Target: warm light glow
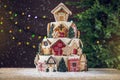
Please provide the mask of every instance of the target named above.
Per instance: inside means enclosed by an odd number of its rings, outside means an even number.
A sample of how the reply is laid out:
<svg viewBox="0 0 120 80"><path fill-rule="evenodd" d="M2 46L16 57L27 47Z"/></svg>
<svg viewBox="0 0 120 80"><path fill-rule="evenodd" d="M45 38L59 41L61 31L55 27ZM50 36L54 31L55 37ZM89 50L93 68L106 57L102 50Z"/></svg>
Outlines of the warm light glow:
<svg viewBox="0 0 120 80"><path fill-rule="evenodd" d="M9 30L9 33L12 33L12 30Z"/></svg>
<svg viewBox="0 0 120 80"><path fill-rule="evenodd" d="M28 27L27 25L27 29L30 29L29 25Z"/></svg>
<svg viewBox="0 0 120 80"><path fill-rule="evenodd" d="M18 24L17 20L15 23L16 24Z"/></svg>
<svg viewBox="0 0 120 80"><path fill-rule="evenodd" d="M12 14L12 11L9 11L9 14Z"/></svg>
<svg viewBox="0 0 120 80"><path fill-rule="evenodd" d="M4 8L8 7L6 6L8 5L4 5Z"/></svg>
<svg viewBox="0 0 120 80"><path fill-rule="evenodd" d="M12 37L13 41L15 38L16 37Z"/></svg>
<svg viewBox="0 0 120 80"><path fill-rule="evenodd" d="M29 45L31 43L27 42L26 41L26 45Z"/></svg>
<svg viewBox="0 0 120 80"><path fill-rule="evenodd" d="M97 41L97 44L99 44L99 41Z"/></svg>
<svg viewBox="0 0 120 80"><path fill-rule="evenodd" d="M31 47L36 48L36 46L34 45Z"/></svg>
<svg viewBox="0 0 120 80"><path fill-rule="evenodd" d="M1 17L1 21L2 20L5 18Z"/></svg>
<svg viewBox="0 0 120 80"><path fill-rule="evenodd" d="M19 32L22 32L22 29L19 29Z"/></svg>
<svg viewBox="0 0 120 80"><path fill-rule="evenodd" d="M23 43L19 42L18 41L18 45L21 45Z"/></svg>
<svg viewBox="0 0 120 80"><path fill-rule="evenodd" d="M1 20L0 24L2 25L3 23Z"/></svg>
<svg viewBox="0 0 120 80"><path fill-rule="evenodd" d="M44 20L46 17L47 16L43 16Z"/></svg>
<svg viewBox="0 0 120 80"><path fill-rule="evenodd" d="M25 15L24 11L23 13L22 11L22 15Z"/></svg>
<svg viewBox="0 0 120 80"><path fill-rule="evenodd" d="M11 21L13 18L14 17L10 17Z"/></svg>
<svg viewBox="0 0 120 80"><path fill-rule="evenodd" d="M41 39L41 36L38 36L38 39Z"/></svg>
<svg viewBox="0 0 120 80"><path fill-rule="evenodd" d="M4 32L3 28L1 31L0 29L0 32Z"/></svg>

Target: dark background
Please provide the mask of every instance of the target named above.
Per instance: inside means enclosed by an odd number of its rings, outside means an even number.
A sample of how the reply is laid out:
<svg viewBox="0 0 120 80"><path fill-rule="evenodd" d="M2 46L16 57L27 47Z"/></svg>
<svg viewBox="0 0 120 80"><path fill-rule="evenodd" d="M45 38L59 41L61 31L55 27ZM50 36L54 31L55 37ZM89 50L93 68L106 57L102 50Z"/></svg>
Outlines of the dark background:
<svg viewBox="0 0 120 80"><path fill-rule="evenodd" d="M52 14L51 15L51 10L54 8L61 2L65 3L67 1L80 1L78 0L0 0L0 67L35 67L34 62L34 60L35 56L38 51L38 46L41 41L46 34L47 27L47 23L54 21L54 18ZM70 16L69 21L73 21L76 22L77 20L72 17L77 13L82 11L82 9L77 9L76 6L68 6L67 4L67 7L74 13L72 14L74 15Z"/></svg>

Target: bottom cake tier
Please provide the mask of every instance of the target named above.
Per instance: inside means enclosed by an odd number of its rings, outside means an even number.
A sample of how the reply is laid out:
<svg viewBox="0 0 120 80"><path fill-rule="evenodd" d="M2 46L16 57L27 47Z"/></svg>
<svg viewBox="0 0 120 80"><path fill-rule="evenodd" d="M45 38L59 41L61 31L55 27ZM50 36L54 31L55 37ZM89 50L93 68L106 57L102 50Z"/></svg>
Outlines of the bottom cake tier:
<svg viewBox="0 0 120 80"><path fill-rule="evenodd" d="M45 72L76 72L83 71L87 71L87 64L86 55L84 54L80 54L82 55L78 55L66 56L60 56L48 55L44 56L46 55L37 55L35 60L35 64L38 71Z"/></svg>

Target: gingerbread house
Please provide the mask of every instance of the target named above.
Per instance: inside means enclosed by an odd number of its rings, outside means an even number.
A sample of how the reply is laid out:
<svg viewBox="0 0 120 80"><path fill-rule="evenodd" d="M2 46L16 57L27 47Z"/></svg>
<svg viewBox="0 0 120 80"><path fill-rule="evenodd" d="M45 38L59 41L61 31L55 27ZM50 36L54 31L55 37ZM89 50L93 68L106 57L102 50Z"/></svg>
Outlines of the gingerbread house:
<svg viewBox="0 0 120 80"><path fill-rule="evenodd" d="M50 12L54 15L56 21L67 21L70 14L71 16L72 14L72 12L62 3L61 3Z"/></svg>

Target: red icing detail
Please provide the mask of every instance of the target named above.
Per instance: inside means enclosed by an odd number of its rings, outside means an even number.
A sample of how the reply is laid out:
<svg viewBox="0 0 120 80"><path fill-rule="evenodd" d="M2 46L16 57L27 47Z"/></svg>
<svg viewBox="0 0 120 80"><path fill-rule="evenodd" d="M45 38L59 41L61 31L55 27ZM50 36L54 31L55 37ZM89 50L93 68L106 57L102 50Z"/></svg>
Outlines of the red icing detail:
<svg viewBox="0 0 120 80"><path fill-rule="evenodd" d="M77 54L77 49L73 49L73 54Z"/></svg>
<svg viewBox="0 0 120 80"><path fill-rule="evenodd" d="M58 47L63 47L63 44L59 42L58 45Z"/></svg>
<svg viewBox="0 0 120 80"><path fill-rule="evenodd" d="M59 34L59 37L65 37L65 36L64 32L59 32L60 36Z"/></svg>
<svg viewBox="0 0 120 80"><path fill-rule="evenodd" d="M59 48L56 46L54 47L54 51L58 51Z"/></svg>
<svg viewBox="0 0 120 80"><path fill-rule="evenodd" d="M54 44L53 45L51 48L54 50L55 54L53 54L59 56L63 54L62 48L66 46L61 40L59 40Z"/></svg>

